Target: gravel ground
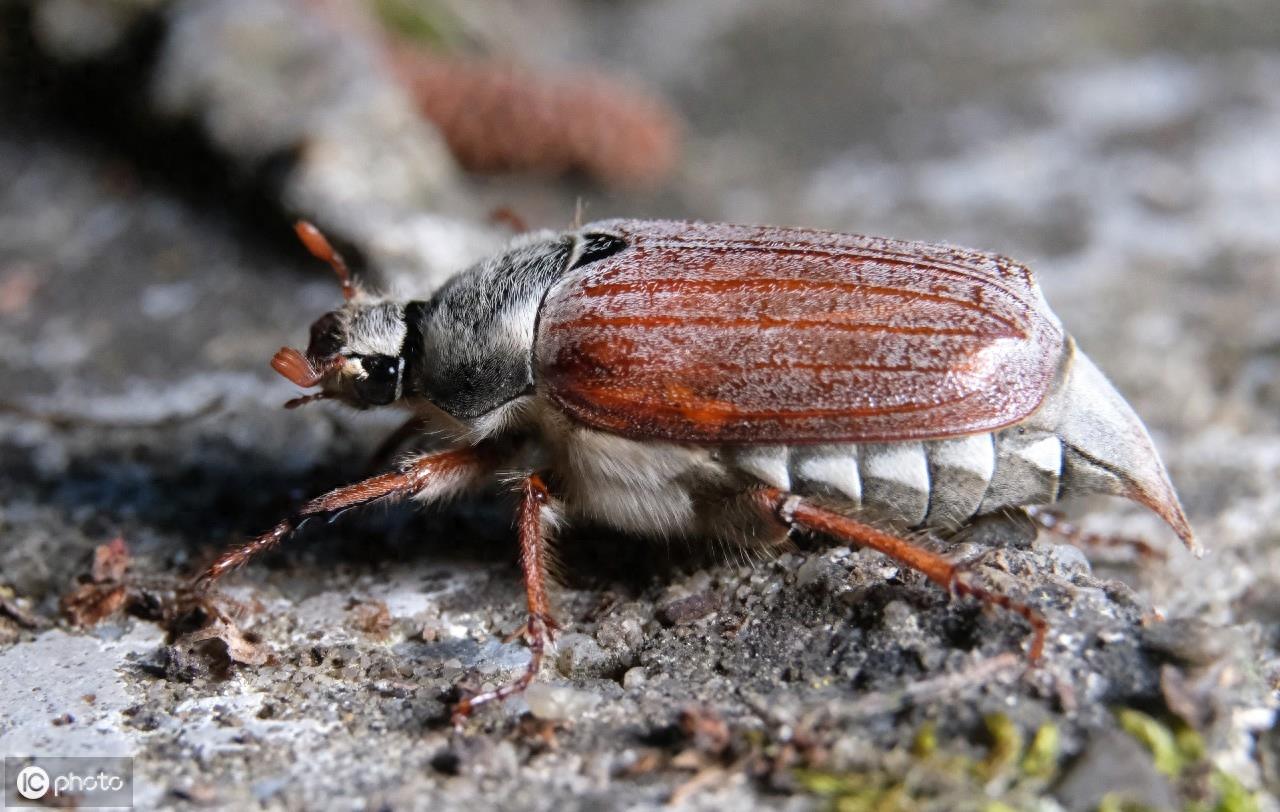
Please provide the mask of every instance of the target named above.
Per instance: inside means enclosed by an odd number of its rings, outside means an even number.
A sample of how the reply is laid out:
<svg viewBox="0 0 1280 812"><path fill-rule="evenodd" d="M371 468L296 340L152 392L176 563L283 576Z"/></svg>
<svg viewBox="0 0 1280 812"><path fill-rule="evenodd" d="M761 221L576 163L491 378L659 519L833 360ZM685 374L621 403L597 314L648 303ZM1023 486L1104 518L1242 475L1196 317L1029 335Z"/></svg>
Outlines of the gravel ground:
<svg viewBox="0 0 1280 812"><path fill-rule="evenodd" d="M336 285L290 242L286 222L298 203L227 179L240 156L195 132L160 146L67 100L68 82L22 57L28 81L4 83L0 120L0 608L0 755L134 755L139 807L260 805L269 808L781 808L1094 809L1123 795L1151 808L1279 809L1280 744L1272 716L1280 670L1280 497L1280 124L1280 19L1269 2L880 3L796 9L759 0L576 5L545 0L533 10L489 9L492 37L537 65L601 64L659 86L688 119L685 160L673 181L651 192L621 192L537 179L464 179L452 166L431 172L433 203L401 217L439 217L437 264L460 263L495 238L471 213L509 204L539 226L567 224L580 197L590 218L627 214L801 224L965 244L1009 253L1031 264L1062 320L1148 422L1209 556L1191 559L1152 515L1110 500L1075 507L1087 528L1148 538L1155 550L1079 550L1014 519L994 520L940 546L987 581L1040 606L1054 627L1043 666L1026 668L1022 622L949 597L875 555L811 543L767 561L718 550L669 548L579 527L562 542L561 642L534 690L452 732L445 717L456 685L498 684L524 665L526 649L503 640L523 619L508 496L495 492L441 511L376 511L307 530L285 549L231 579L212 607L185 593L183 582L223 546L269 526L301 498L358 477L393 418L317 408L287 413L278 406L294 392L265 362L336 301ZM69 622L112 607L128 607L85 630Z"/></svg>

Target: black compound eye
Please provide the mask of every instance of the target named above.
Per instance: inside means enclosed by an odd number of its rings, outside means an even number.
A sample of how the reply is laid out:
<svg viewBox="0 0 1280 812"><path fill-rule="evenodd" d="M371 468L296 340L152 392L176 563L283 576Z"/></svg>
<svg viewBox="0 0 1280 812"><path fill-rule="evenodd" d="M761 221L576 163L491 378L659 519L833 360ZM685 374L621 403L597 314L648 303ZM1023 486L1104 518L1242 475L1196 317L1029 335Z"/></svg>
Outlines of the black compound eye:
<svg viewBox="0 0 1280 812"><path fill-rule="evenodd" d="M368 405L387 405L396 399L400 383L401 359L391 356L379 355L377 356L363 356L360 362L367 377L357 378L354 382L354 391L361 401Z"/></svg>

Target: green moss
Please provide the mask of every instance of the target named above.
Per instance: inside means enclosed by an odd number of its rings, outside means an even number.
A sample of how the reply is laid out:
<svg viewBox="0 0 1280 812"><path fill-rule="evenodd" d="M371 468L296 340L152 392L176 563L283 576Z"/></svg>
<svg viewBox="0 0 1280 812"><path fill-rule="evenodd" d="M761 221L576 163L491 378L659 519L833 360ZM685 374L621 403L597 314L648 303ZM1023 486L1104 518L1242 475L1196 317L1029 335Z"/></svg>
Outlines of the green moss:
<svg viewBox="0 0 1280 812"><path fill-rule="evenodd" d="M1213 808L1215 812L1260 812L1260 803L1256 794L1250 792L1234 777L1221 770L1215 769L1211 780L1211 784L1217 796L1217 803Z"/></svg>
<svg viewBox="0 0 1280 812"><path fill-rule="evenodd" d="M1164 775L1175 778L1179 776L1188 764L1178 746L1176 738L1172 730L1154 718L1140 711L1128 708L1117 711L1117 720L1122 728L1146 747L1152 755L1155 768Z"/></svg>
<svg viewBox="0 0 1280 812"><path fill-rule="evenodd" d="M991 746L987 756L980 765L979 774L985 779L989 780L1003 773L1018 761L1022 755L1024 744L1024 737L1021 729L1005 714L991 714L984 719L987 733L991 740Z"/></svg>
<svg viewBox="0 0 1280 812"><path fill-rule="evenodd" d="M1051 780L1056 774L1060 758L1060 735L1057 726L1047 722L1037 730L1021 764L1021 771L1028 777L1042 779L1046 781Z"/></svg>
<svg viewBox="0 0 1280 812"><path fill-rule="evenodd" d="M892 781L886 773L862 772L835 773L816 770L798 770L796 776L800 785L810 792L830 799L832 808L841 812L894 812L900 809L909 809L907 793L901 784Z"/></svg>
<svg viewBox="0 0 1280 812"><path fill-rule="evenodd" d="M1107 793L1098 805L1097 812L1159 812L1145 805L1133 802L1120 793Z"/></svg>
<svg viewBox="0 0 1280 812"><path fill-rule="evenodd" d="M800 769L795 772L796 779L800 786L812 793L825 796L834 796L847 791L849 784L849 775L833 773L818 770Z"/></svg>
<svg viewBox="0 0 1280 812"><path fill-rule="evenodd" d="M906 812L914 807L904 788L900 786L894 786L877 793L869 794L862 798L847 796L840 799L835 806L837 812Z"/></svg>
<svg viewBox="0 0 1280 812"><path fill-rule="evenodd" d="M768 738L763 730L744 730L743 737L749 749L753 751L757 751L764 750L769 744Z"/></svg>
<svg viewBox="0 0 1280 812"><path fill-rule="evenodd" d="M919 758L928 758L937 752L938 745L936 724L932 722L926 722L918 732L913 742L911 749L912 754Z"/></svg>
<svg viewBox="0 0 1280 812"><path fill-rule="evenodd" d="M1151 752L1156 769L1174 779L1206 774L1207 748L1202 736L1192 728L1181 721L1164 722L1134 709L1120 709L1116 714L1121 727L1145 746ZM1187 809L1196 812L1258 812L1260 806L1257 796L1246 789L1237 778L1213 766L1209 779L1210 799L1190 804ZM1113 810L1100 807L1100 812L1111 812ZM1126 811L1132 807L1115 807Z"/></svg>
<svg viewBox="0 0 1280 812"><path fill-rule="evenodd" d="M462 24L447 8L431 0L371 0L376 13L385 28L407 39L445 49L453 48L464 44L466 39Z"/></svg>
<svg viewBox="0 0 1280 812"><path fill-rule="evenodd" d="M928 722L918 730L908 749L886 753L881 768L844 772L801 770L796 773L798 783L808 791L827 800L829 808L841 812L891 812L901 810L965 808L985 812L1011 812L1034 806L1059 768L1059 735L1057 727L1048 723L1037 730L1027 748L1023 731L1005 714L992 714L984 720L987 743L986 753L974 753L972 743L966 739L953 745L940 739L936 725ZM998 797L988 797L994 779L1000 779Z"/></svg>
<svg viewBox="0 0 1280 812"><path fill-rule="evenodd" d="M977 751L969 738L954 742L942 738L933 722L922 725L908 747L888 752L866 769L843 772L800 770L795 773L800 786L825 800L827 808L841 812L896 812L900 810L937 810L962 809L998 812L1037 808L1060 769L1062 757L1060 729L1050 722L1040 726L1028 741L1022 729L1005 714L997 713L984 718L986 751ZM1116 711L1117 723L1151 752L1157 770L1175 780L1185 796L1203 798L1185 807L1188 812L1260 812L1260 800L1232 776L1207 764L1207 747L1201 735L1178 720L1163 720L1127 707ZM1147 812L1147 808L1118 792L1104 797L1097 812Z"/></svg>
<svg viewBox="0 0 1280 812"><path fill-rule="evenodd" d="M1181 757L1185 763L1194 763L1205 759L1207 755L1207 750L1202 736L1195 730L1184 723L1178 722L1174 728L1174 734L1175 744Z"/></svg>

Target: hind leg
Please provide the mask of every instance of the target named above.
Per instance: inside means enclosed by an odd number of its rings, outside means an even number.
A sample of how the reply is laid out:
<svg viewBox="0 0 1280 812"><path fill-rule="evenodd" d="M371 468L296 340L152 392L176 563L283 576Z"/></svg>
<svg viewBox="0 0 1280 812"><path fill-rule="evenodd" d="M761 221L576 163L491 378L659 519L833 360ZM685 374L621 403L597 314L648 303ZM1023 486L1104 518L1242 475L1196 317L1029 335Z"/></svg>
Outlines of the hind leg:
<svg viewBox="0 0 1280 812"><path fill-rule="evenodd" d="M998 606L1022 616L1032 627L1033 635L1028 658L1034 663L1042 656L1048 626L1042 615L1030 606L974 585L962 578L960 569L943 557L909 541L829 510L817 506L798 496L773 488L764 488L757 492L758 507L787 528L797 526L818 532L852 545L874 549L908 567L921 573L953 594L973 597L986 604Z"/></svg>

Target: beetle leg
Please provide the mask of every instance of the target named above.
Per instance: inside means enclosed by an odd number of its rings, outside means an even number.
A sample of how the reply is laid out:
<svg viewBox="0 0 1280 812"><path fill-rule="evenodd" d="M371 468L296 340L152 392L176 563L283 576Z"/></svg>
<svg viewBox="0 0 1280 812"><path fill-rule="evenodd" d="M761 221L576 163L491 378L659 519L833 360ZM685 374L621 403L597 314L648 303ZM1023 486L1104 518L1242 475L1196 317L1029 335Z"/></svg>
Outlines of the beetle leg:
<svg viewBox="0 0 1280 812"><path fill-rule="evenodd" d="M520 562L525 584L528 610L527 622L520 632L530 649L530 660L524 671L514 680L496 689L463 698L453 706L451 720L456 728L480 705L505 699L526 689L539 672L545 651L558 627L550 613L547 591L548 543L545 533L544 510L550 509L551 501L550 493L541 478L535 473L523 478L517 521L520 549Z"/></svg>
<svg viewBox="0 0 1280 812"><path fill-rule="evenodd" d="M1026 507L1024 510L1036 526L1061 537L1073 545L1085 549L1129 549L1141 559L1147 561L1167 559L1165 552L1141 538L1119 535L1095 533L1063 519L1061 515L1055 511L1041 507Z"/></svg>
<svg viewBox="0 0 1280 812"><path fill-rule="evenodd" d="M496 225L506 226L515 235L522 234L531 230L528 222L520 213L510 206L503 205L492 209L488 215L489 221Z"/></svg>
<svg viewBox="0 0 1280 812"><path fill-rule="evenodd" d="M764 488L757 492L760 507L789 527L796 525L825 534L847 543L874 549L906 566L919 572L956 596L971 596L984 603L998 606L1022 616L1032 627L1033 635L1029 656L1033 664L1039 660L1043 652L1048 626L1042 615L1030 606L972 584L963 577L960 569L945 558L908 541L832 511L818 507L795 495L773 488Z"/></svg>
<svg viewBox="0 0 1280 812"><path fill-rule="evenodd" d="M253 557L278 545L309 519L320 516L332 516L353 508L385 500L398 500L412 495L429 501L448 497L464 489L490 470L489 454L482 445L424 455L403 466L400 470L376 476L333 490L302 505L296 512L280 522L268 532L248 542L226 551L198 578L198 583L207 585L246 563Z"/></svg>
<svg viewBox="0 0 1280 812"><path fill-rule="evenodd" d="M388 464L399 450L411 439L427 430L431 425L429 420L418 416L409 418L384 439L370 456L366 469L370 473L380 470Z"/></svg>

